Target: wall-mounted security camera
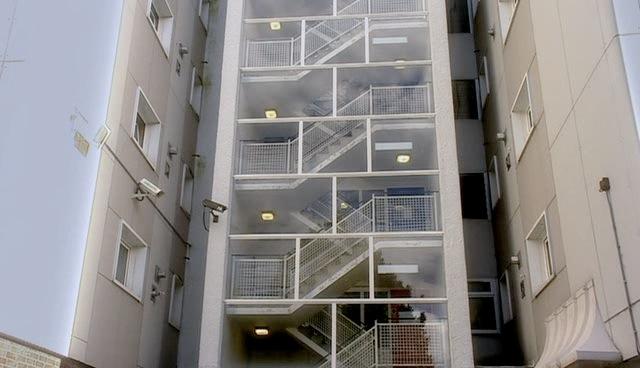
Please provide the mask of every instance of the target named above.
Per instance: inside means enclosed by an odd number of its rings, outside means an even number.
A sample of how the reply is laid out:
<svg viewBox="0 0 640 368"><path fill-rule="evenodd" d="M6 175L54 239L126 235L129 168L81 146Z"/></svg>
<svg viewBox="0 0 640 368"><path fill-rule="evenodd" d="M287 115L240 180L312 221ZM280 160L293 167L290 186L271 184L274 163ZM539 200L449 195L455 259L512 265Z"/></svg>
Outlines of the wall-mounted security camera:
<svg viewBox="0 0 640 368"><path fill-rule="evenodd" d="M218 212L223 213L227 210L227 207L224 205L208 199L204 199L203 202L203 206L208 209L214 211Z"/></svg>
<svg viewBox="0 0 640 368"><path fill-rule="evenodd" d="M495 26L494 28L493 26L489 28L487 32L489 33L487 34L493 38L495 37Z"/></svg>
<svg viewBox="0 0 640 368"><path fill-rule="evenodd" d="M185 57L183 56L189 53L189 51L188 47L181 43L179 43L179 47L178 52L181 58Z"/></svg>
<svg viewBox="0 0 640 368"><path fill-rule="evenodd" d="M507 137L506 133L504 132L500 132L496 134L496 139L499 143L500 142L506 143Z"/></svg>
<svg viewBox="0 0 640 368"><path fill-rule="evenodd" d="M134 198L140 201L147 197L153 196L154 197L159 197L165 193L157 186L146 178L142 178L138 183L136 192L133 197Z"/></svg>

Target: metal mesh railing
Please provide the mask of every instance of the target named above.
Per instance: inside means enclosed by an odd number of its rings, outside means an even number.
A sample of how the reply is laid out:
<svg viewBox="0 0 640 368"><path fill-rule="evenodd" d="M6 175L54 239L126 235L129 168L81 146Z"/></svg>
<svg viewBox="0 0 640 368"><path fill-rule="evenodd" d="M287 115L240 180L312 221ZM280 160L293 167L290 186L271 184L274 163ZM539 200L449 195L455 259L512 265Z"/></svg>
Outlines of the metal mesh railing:
<svg viewBox="0 0 640 368"><path fill-rule="evenodd" d="M445 362L445 354L444 325L440 321L435 323L387 324L379 324L376 326L378 330L378 363L377 367L395 367L399 366L416 367L434 367L443 366Z"/></svg>
<svg viewBox="0 0 640 368"><path fill-rule="evenodd" d="M343 314L339 312L337 314L336 327L337 346L344 347L361 335L364 331L361 327ZM311 326L325 337L331 340L332 332L331 313L324 309L323 310L313 315L306 323Z"/></svg>
<svg viewBox="0 0 640 368"><path fill-rule="evenodd" d="M371 101L372 109L371 114L389 115L394 114L423 113L433 113L434 109L431 92L431 84L426 85L412 86L397 86L371 87Z"/></svg>
<svg viewBox="0 0 640 368"><path fill-rule="evenodd" d="M374 197L375 227L375 232L400 232L423 231L437 231L439 226L437 217L436 200L434 194L419 196L394 196Z"/></svg>
<svg viewBox="0 0 640 368"><path fill-rule="evenodd" d="M232 298L245 299L279 299L283 297L284 289L284 264L285 260L282 258L268 258L256 259L237 257L233 257L233 267L232 290L231 294Z"/></svg>
<svg viewBox="0 0 640 368"><path fill-rule="evenodd" d="M296 54L299 60L299 41L292 39L282 39L278 40L251 40L247 41L245 60L246 67L277 67L294 65ZM298 51L295 50L297 45Z"/></svg>
<svg viewBox="0 0 640 368"><path fill-rule="evenodd" d="M240 157L238 170L240 174L283 174L290 173L297 163L297 144L293 145L291 141L278 143L263 143L246 141L242 141L240 147Z"/></svg>
<svg viewBox="0 0 640 368"><path fill-rule="evenodd" d="M370 13L378 14L383 13L394 13L415 12L426 11L426 0L368 0L370 4Z"/></svg>
<svg viewBox="0 0 640 368"><path fill-rule="evenodd" d="M340 351L337 354L337 367L344 368L370 368L375 367L375 355L376 351L375 346L375 328L372 328L361 335ZM318 368L331 368L331 362L329 361L320 365Z"/></svg>

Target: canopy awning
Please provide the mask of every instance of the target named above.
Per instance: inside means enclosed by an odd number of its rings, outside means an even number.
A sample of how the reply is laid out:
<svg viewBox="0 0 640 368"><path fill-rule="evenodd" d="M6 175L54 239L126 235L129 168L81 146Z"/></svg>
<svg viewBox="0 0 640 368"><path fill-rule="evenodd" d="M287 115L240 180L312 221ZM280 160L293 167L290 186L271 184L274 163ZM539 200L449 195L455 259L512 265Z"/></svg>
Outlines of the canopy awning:
<svg viewBox="0 0 640 368"><path fill-rule="evenodd" d="M620 353L613 344L606 331L605 326L597 306L593 281L592 280L546 319L546 338L544 350L535 368L564 368L580 362L589 363L601 362L612 363L621 361L622 357Z"/></svg>

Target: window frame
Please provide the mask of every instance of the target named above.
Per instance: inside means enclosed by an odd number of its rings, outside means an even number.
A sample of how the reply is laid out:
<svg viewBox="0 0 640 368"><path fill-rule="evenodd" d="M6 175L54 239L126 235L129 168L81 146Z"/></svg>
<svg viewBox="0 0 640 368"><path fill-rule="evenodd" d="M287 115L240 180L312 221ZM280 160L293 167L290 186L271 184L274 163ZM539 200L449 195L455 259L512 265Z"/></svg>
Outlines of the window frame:
<svg viewBox="0 0 640 368"><path fill-rule="evenodd" d="M513 136L514 140L513 144L516 155L516 162L519 162L525 151L537 125L534 120L533 109L531 98L531 93L528 73L525 74L511 107L511 123ZM526 91L526 108L523 109L518 107L522 97L521 97Z"/></svg>
<svg viewBox="0 0 640 368"><path fill-rule="evenodd" d="M210 18L210 0L199 0L199 7L198 12L199 18L206 32L207 30L208 32L208 25Z"/></svg>
<svg viewBox="0 0 640 368"><path fill-rule="evenodd" d="M143 298L146 275L146 269L148 261L149 249L148 245L133 229L128 223L121 219L118 228L118 232L112 277L112 281L125 292L140 303L143 303ZM117 273L120 257L120 247L123 246L128 250L125 269L125 278L123 283L117 279ZM138 245L129 244L123 237L125 231L129 232L135 239ZM134 259L134 257L140 257L140 259Z"/></svg>
<svg viewBox="0 0 640 368"><path fill-rule="evenodd" d="M498 19L501 29L503 44L506 44L517 10L519 6L520 0L497 0L498 12Z"/></svg>
<svg viewBox="0 0 640 368"><path fill-rule="evenodd" d="M552 243L550 237L546 210L544 211L536 221L526 236L525 241L527 255L529 278L533 296L535 298L549 285L556 276L555 271L554 259L552 249ZM546 235L541 239L533 239L531 238L537 227L543 225ZM539 262L541 261L545 263L540 268L544 273L537 281L539 276L534 277L533 272L537 272L538 267L534 267L533 261ZM535 246L542 246L542 253L537 252L535 254L532 249ZM538 257L542 254L542 259L533 259ZM534 266L540 266L538 263Z"/></svg>
<svg viewBox="0 0 640 368"><path fill-rule="evenodd" d="M493 155L489 165L488 175L489 187L489 198L492 211L494 209L495 209L498 203L502 196L501 188L500 183L500 176L498 168L498 162L497 155Z"/></svg>
<svg viewBox="0 0 640 368"><path fill-rule="evenodd" d="M488 97L491 93L490 83L489 78L488 61L486 55L482 56L478 72L479 87L478 90L479 96L478 100L481 106L480 111L482 112L487 102Z"/></svg>
<svg viewBox="0 0 640 368"><path fill-rule="evenodd" d="M195 178L193 172L187 163L183 163L183 167L179 202L180 207L189 217L191 214L193 200L194 180ZM190 203L187 204L188 208L186 207L184 202L185 198L185 186L187 175L191 175L191 192L189 196L190 198Z"/></svg>
<svg viewBox="0 0 640 368"><path fill-rule="evenodd" d="M202 103L204 90L203 89L204 85L203 80L195 65L192 65L191 85L190 89L189 98L189 104L196 115L199 119L202 109ZM194 99L196 92L198 96L197 106L194 105ZM198 85L200 87L199 91L195 90ZM199 84L196 83L199 82Z"/></svg>
<svg viewBox="0 0 640 368"><path fill-rule="evenodd" d="M130 136L138 150L142 153L144 158L154 171L157 171L162 135L162 123L158 115L149 100L140 87L137 87L134 105L133 118L131 132ZM145 99L144 103L148 106L150 113L154 115L153 117L157 122L146 122L144 116L140 116L140 110L141 97ZM138 122L138 116L142 117L141 118L145 125L142 146L136 137Z"/></svg>
<svg viewBox="0 0 640 368"><path fill-rule="evenodd" d="M467 283L475 282L488 283L490 286L490 292L480 292L468 291L468 298L470 302L472 298L479 299L487 299L491 298L493 301L496 329L492 330L485 330L471 329L472 334L480 335L497 334L501 334L501 319L500 302L497 289L497 280L492 278L475 278L473 279L468 279Z"/></svg>
<svg viewBox="0 0 640 368"><path fill-rule="evenodd" d="M178 331L181 329L181 324L183 315L184 297L184 282L182 278L178 275L174 273L172 277L169 310L167 318L167 322ZM181 289L180 291L179 310L179 315L177 318L177 322L174 318L174 310L176 307L176 285L179 281Z"/></svg>
<svg viewBox="0 0 640 368"><path fill-rule="evenodd" d="M154 34L159 42L164 54L167 59L170 52L171 46L171 41L173 36L173 32L175 17L167 1L165 0L148 0L146 13L146 17L152 29ZM155 2L161 1L166 12L159 8ZM156 22L153 20L152 13L152 8L157 18Z"/></svg>
<svg viewBox="0 0 640 368"><path fill-rule="evenodd" d="M506 269L500 277L498 281L498 289L499 293L502 322L503 325L506 324L514 319L513 304L512 300L511 285L511 278L509 273L509 269ZM505 280L505 284L504 282L506 292L503 292L502 284L503 286L502 280Z"/></svg>

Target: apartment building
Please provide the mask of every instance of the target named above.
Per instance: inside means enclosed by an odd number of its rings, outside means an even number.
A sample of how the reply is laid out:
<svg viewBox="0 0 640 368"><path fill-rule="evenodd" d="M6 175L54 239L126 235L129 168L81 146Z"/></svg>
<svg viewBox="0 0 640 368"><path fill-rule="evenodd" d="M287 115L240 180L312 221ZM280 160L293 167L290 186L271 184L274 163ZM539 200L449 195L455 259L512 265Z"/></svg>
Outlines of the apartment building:
<svg viewBox="0 0 640 368"><path fill-rule="evenodd" d="M0 331L8 335L0 339L0 366L38 366L44 362L52 366L133 367L176 367L187 265L189 258L188 228L191 215L194 179L198 175L199 163L196 141L206 80L204 51L210 22L215 20L215 4L205 0L182 1L164 0L128 0L97 3L73 1L60 2L6 1L0 5L2 45L0 114L3 120L2 157L0 165L14 180L2 180L3 222L0 229L2 249L0 272L6 280L0 310ZM48 217L41 226L37 224L43 216Z"/></svg>
<svg viewBox="0 0 640 368"><path fill-rule="evenodd" d="M474 5L478 65L489 176L503 306L503 332L520 345L523 363L541 367L594 366L602 363L617 366L638 366L639 274L634 262L638 260L638 166L640 162L638 135L638 88L637 61L639 47L640 8L637 1L481 0Z"/></svg>
<svg viewBox="0 0 640 368"><path fill-rule="evenodd" d="M194 294L187 298L185 321L192 327L181 336L180 363L186 367L333 367L434 366L473 367L475 355L495 360L501 350L497 281L491 222L486 206L483 134L476 100L476 71L470 8L466 3L413 0L332 1L249 0L225 3L226 18L223 49L207 49L208 59L223 53L219 109L204 114L204 119L218 120L213 176L200 178L204 196L228 207L226 211L204 209L205 224L191 222L193 282L187 278Z"/></svg>

